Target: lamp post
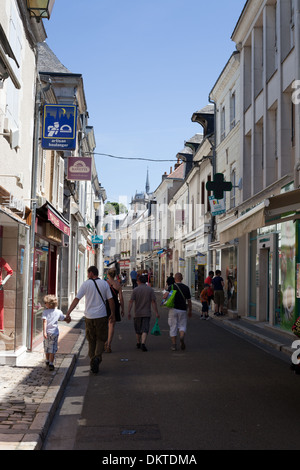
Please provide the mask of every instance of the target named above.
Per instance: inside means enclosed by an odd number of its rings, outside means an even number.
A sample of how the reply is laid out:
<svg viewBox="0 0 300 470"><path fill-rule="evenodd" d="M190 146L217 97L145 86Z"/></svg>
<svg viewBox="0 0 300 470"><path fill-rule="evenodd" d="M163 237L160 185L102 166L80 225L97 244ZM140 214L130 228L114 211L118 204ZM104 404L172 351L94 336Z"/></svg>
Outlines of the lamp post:
<svg viewBox="0 0 300 470"><path fill-rule="evenodd" d="M42 19L50 19L51 14L55 1L56 0L27 0L27 8L29 12L31 17L36 19L38 23Z"/></svg>

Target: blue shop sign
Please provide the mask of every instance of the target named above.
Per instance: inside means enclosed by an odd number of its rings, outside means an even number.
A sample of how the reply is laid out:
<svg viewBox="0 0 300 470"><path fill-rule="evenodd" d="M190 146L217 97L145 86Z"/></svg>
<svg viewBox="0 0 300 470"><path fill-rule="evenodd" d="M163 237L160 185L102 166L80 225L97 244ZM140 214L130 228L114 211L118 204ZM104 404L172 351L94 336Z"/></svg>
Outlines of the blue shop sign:
<svg viewBox="0 0 300 470"><path fill-rule="evenodd" d="M103 236L99 235L96 235L92 236L92 244L103 244Z"/></svg>
<svg viewBox="0 0 300 470"><path fill-rule="evenodd" d="M73 105L60 105L46 104L44 107L43 126L42 133L42 149L59 150L75 150L76 146L77 115L77 106Z"/></svg>

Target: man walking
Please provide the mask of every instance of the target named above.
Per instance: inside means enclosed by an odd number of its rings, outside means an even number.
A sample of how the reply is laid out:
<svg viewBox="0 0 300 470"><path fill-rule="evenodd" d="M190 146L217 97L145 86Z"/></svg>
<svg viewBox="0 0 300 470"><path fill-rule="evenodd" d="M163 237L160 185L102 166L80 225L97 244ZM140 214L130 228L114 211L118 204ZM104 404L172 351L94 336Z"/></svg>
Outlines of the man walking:
<svg viewBox="0 0 300 470"><path fill-rule="evenodd" d="M172 344L171 348L174 352L176 349L176 344L177 334L179 330L179 332L181 349L184 350L186 346L184 341L187 327L187 316L190 318L192 315L192 307L191 296L189 287L182 283L183 277L181 273L175 273L175 282L173 288L177 291L174 300L174 308L169 310L168 322L170 329L170 335ZM164 295L164 299L168 297L168 292ZM168 287L168 291L172 290L172 286Z"/></svg>
<svg viewBox="0 0 300 470"><path fill-rule="evenodd" d="M137 288L137 273L135 268L134 267L130 274L132 282L132 284L133 290L136 286Z"/></svg>
<svg viewBox="0 0 300 470"><path fill-rule="evenodd" d="M215 316L223 315L224 297L224 281L222 277L221 276L221 272L220 270L216 270L215 276L212 281L212 285L214 290Z"/></svg>
<svg viewBox="0 0 300 470"><path fill-rule="evenodd" d="M137 275L137 288L133 289L131 297L128 308L128 319L132 318L131 317L131 311L134 301L135 305L134 326L136 335L137 343L137 348L141 348L143 352L147 350L145 343L149 332L151 313L151 305L153 308L157 318L159 317L155 294L153 288L147 285L146 286L147 277L142 275Z"/></svg>
<svg viewBox="0 0 300 470"><path fill-rule="evenodd" d="M88 267L88 280L83 283L79 289L77 294L69 308L67 313L67 317L72 312L79 302L85 295L86 300L85 311L85 318L86 336L89 346L89 353L91 371L94 373L98 372L101 361L105 343L108 337L108 320L106 308L106 300L108 300L111 312L109 319L109 321L113 322L115 317L115 305L109 285L106 281L99 279L98 274L98 269L94 266Z"/></svg>

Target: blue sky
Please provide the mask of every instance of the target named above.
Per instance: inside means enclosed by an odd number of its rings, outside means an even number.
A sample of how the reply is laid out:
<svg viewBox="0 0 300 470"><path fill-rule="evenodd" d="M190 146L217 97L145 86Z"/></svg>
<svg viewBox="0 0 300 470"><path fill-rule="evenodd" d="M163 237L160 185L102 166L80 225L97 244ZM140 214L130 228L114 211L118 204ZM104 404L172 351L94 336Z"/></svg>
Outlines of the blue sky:
<svg viewBox="0 0 300 470"><path fill-rule="evenodd" d="M176 154L184 148L184 142L203 130L200 125L191 122L192 114L208 104L208 95L236 46L230 39L246 0L126 0L56 0L50 21L44 20L47 36L47 43L60 60L72 73L82 73L89 115L89 125L93 126L97 145L96 152L130 158L143 158L172 161L158 162L113 159L105 156L95 156L99 179L107 194L108 200L129 202L136 192L145 191L147 169L149 169L150 188L153 192L161 182L162 174L174 166Z"/></svg>

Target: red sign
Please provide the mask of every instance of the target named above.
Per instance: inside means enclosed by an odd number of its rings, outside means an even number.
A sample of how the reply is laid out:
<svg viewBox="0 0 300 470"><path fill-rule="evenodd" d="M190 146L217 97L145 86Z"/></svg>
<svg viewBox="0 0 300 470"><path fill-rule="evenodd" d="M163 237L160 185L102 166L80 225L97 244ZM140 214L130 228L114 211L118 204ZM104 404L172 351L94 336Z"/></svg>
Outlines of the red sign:
<svg viewBox="0 0 300 470"><path fill-rule="evenodd" d="M58 217L48 208L48 220L59 230L65 234L65 235L70 236L70 227L66 224Z"/></svg>
<svg viewBox="0 0 300 470"><path fill-rule="evenodd" d="M120 268L129 268L130 266L130 261L128 260L122 260L119 262Z"/></svg>

